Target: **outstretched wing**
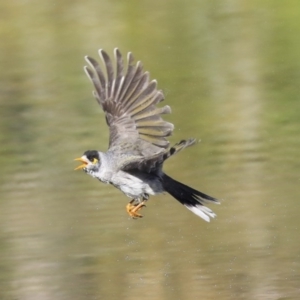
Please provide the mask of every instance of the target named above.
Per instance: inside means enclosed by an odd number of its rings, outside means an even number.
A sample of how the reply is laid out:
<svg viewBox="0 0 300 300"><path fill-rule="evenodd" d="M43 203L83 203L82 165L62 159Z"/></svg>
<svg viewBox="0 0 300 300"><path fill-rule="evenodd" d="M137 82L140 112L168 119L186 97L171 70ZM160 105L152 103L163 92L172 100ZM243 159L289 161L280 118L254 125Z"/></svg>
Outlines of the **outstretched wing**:
<svg viewBox="0 0 300 300"><path fill-rule="evenodd" d="M84 57L91 67L85 67L86 73L95 87L94 96L102 108L105 113L106 121L110 131L109 149L114 148L122 150L124 144L135 151L139 155L146 157L154 156L158 153L164 152L169 145L167 137L170 136L174 128L173 124L165 121L161 118L161 114L168 114L172 112L169 106L159 107L155 106L165 99L162 91L157 90L157 81L149 81L149 72L144 72L141 62L133 63L134 59L132 54L128 52L127 59L127 67L125 71L122 55L119 50L115 48L114 52L116 63L115 69L111 60L105 51L99 49L99 54L105 67L105 72L100 66L96 60L90 57Z"/></svg>

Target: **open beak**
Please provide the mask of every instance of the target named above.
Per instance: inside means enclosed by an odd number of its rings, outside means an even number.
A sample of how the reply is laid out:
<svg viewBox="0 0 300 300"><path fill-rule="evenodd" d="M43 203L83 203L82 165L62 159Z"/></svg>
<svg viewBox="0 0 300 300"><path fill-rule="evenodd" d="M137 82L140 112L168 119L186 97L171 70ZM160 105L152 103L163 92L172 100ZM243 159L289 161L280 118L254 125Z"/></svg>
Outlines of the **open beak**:
<svg viewBox="0 0 300 300"><path fill-rule="evenodd" d="M79 170L85 168L87 166L88 162L84 159L80 157L81 158L77 158L73 160L82 162L83 163L74 169L75 170Z"/></svg>

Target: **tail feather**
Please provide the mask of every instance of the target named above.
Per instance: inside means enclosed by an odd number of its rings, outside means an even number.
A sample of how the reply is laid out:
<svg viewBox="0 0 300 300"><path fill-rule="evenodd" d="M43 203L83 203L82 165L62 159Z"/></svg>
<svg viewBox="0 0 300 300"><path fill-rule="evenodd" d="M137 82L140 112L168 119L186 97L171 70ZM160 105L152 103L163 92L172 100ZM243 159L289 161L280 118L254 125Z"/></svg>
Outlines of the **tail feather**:
<svg viewBox="0 0 300 300"><path fill-rule="evenodd" d="M175 180L168 176L169 175L163 174L163 183L164 189L187 208L194 213L209 223L210 218L214 218L216 215L215 213L204 205L204 203L215 202L213 203L219 204L219 201L215 198L194 189Z"/></svg>

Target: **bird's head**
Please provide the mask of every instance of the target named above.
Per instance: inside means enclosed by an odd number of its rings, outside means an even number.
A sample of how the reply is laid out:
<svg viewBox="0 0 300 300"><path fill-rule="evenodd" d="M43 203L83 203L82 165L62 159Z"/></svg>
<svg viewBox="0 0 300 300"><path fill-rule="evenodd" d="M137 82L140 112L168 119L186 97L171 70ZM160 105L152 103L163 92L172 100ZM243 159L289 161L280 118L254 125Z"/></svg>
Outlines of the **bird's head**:
<svg viewBox="0 0 300 300"><path fill-rule="evenodd" d="M101 164L100 159L100 155L98 151L94 150L88 150L79 158L74 159L77 161L80 161L82 164L75 168L75 170L79 170L81 169L90 174L96 173L99 169Z"/></svg>

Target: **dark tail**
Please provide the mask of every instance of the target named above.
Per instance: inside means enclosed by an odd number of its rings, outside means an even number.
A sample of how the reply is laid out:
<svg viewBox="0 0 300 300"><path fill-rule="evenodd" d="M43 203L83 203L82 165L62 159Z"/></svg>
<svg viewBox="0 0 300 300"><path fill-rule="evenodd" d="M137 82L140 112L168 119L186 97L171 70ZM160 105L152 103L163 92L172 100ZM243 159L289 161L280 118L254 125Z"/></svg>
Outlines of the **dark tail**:
<svg viewBox="0 0 300 300"><path fill-rule="evenodd" d="M163 180L163 185L164 189L187 208L194 213L208 222L210 221L210 217L213 218L216 216L215 213L205 206L204 207L204 203L215 202L213 203L219 204L219 201L217 199L203 193L181 183L164 174L162 178Z"/></svg>

